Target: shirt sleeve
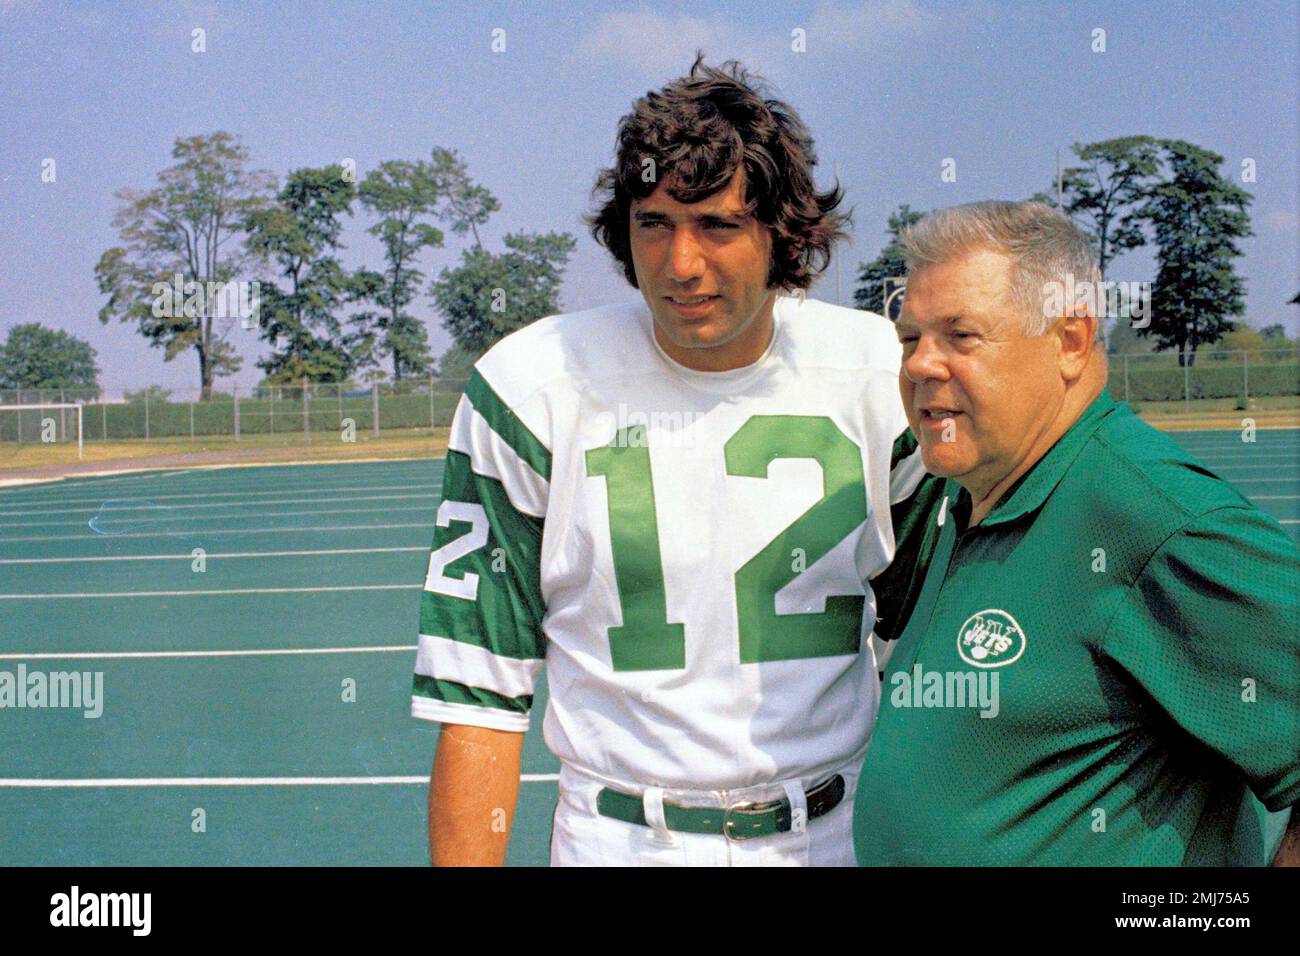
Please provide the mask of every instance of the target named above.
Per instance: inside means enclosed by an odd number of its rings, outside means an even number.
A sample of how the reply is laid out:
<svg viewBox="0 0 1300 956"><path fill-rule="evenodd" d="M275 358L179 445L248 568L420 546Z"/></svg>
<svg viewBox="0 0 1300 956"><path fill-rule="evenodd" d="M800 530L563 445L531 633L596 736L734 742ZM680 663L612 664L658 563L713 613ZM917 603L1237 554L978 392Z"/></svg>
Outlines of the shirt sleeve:
<svg viewBox="0 0 1300 956"><path fill-rule="evenodd" d="M877 638L887 641L896 639L903 631L925 578L937 538L936 518L943 494L945 480L925 472L918 443L909 428L894 442L891 457L890 484L890 512L896 548L890 564L870 581L876 599L877 617L874 632Z"/></svg>
<svg viewBox="0 0 1300 956"><path fill-rule="evenodd" d="M414 672L412 713L416 718L526 732L536 679L544 658L545 642L541 627L544 611L540 585L540 557L551 455L476 370L458 406L450 434L442 490L420 610L419 647Z"/></svg>
<svg viewBox="0 0 1300 956"><path fill-rule="evenodd" d="M1300 802L1300 565L1295 544L1275 521L1256 508L1233 505L1200 516L1169 537L1149 559L1104 637L1103 652L1137 681L1180 728L1239 770L1257 797L1272 812Z"/></svg>

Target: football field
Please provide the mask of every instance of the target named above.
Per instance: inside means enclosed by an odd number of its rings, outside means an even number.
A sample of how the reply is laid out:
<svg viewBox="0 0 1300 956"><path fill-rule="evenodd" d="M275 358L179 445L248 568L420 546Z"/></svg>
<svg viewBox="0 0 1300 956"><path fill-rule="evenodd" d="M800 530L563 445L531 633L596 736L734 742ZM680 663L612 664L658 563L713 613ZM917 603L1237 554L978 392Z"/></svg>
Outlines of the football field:
<svg viewBox="0 0 1300 956"><path fill-rule="evenodd" d="M0 673L82 672L90 689L102 673L102 691L78 708L4 706L0 715L0 861L4 865L276 865L422 864L427 861L424 800L437 727L408 716L419 602L442 476L441 460L159 471L0 489ZM1244 444L1240 432L1181 432L1172 436L1300 538L1300 430L1272 430ZM540 739L541 693L525 748L520 803L508 862L519 866L546 863L557 764Z"/></svg>

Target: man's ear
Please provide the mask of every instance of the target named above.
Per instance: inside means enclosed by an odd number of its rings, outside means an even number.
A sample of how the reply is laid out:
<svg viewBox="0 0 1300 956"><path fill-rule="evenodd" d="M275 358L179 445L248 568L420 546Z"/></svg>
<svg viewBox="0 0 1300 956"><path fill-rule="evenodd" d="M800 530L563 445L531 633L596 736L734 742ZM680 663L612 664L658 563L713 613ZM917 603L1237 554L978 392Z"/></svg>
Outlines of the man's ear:
<svg viewBox="0 0 1300 956"><path fill-rule="evenodd" d="M1098 320L1086 304L1078 304L1058 320L1054 332L1058 341L1058 358L1062 377L1067 381L1074 381L1081 376L1097 344Z"/></svg>

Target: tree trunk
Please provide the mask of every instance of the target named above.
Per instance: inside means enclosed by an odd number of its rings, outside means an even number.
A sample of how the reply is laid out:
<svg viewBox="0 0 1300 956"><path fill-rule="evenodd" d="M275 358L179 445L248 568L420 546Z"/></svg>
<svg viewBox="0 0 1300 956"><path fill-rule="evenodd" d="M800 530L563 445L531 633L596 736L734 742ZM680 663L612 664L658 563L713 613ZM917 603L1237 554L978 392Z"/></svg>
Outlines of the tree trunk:
<svg viewBox="0 0 1300 956"><path fill-rule="evenodd" d="M200 400L206 402L210 400L213 378L210 367L206 355L206 351L200 347L198 349L200 368L201 390Z"/></svg>

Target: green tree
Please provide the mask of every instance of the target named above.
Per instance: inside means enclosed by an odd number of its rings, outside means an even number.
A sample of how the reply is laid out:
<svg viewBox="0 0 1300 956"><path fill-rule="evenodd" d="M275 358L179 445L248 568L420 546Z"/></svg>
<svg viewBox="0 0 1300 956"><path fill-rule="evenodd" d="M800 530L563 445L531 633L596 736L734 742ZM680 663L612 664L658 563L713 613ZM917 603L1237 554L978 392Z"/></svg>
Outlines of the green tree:
<svg viewBox="0 0 1300 956"><path fill-rule="evenodd" d="M1083 165L1067 167L1062 172L1063 211L1092 239L1103 278L1111 261L1123 252L1145 245L1141 211L1160 170L1160 143L1151 136L1122 137L1088 144L1073 144L1072 150Z"/></svg>
<svg viewBox="0 0 1300 956"><path fill-rule="evenodd" d="M1215 343L1217 352L1259 351L1269 348L1269 341L1260 331L1243 322L1230 323L1230 329ZM1219 358L1227 358L1227 355L1215 355Z"/></svg>
<svg viewBox="0 0 1300 956"><path fill-rule="evenodd" d="M1138 332L1155 337L1161 349L1178 348L1180 364L1194 364L1197 346L1216 342L1232 328L1231 317L1241 315L1244 309L1244 282L1235 270L1233 260L1241 254L1236 240L1252 234L1247 209L1253 198L1219 173L1223 157L1184 141L1172 140L1161 142L1169 178L1155 186L1140 212L1152 224L1157 252L1157 275L1153 286L1150 325Z"/></svg>
<svg viewBox="0 0 1300 956"><path fill-rule="evenodd" d="M1107 340L1107 352L1113 355L1134 354L1149 354L1155 352L1155 343L1149 339L1142 337L1132 324L1130 320L1125 318L1118 318L1111 327Z"/></svg>
<svg viewBox="0 0 1300 956"><path fill-rule="evenodd" d="M123 391L123 400L129 404L143 404L147 402L152 405L164 404L170 402L171 390L155 385L151 385L137 391Z"/></svg>
<svg viewBox="0 0 1300 956"><path fill-rule="evenodd" d="M456 346L443 363L443 374L461 373L500 338L542 317L559 311L559 291L564 269L577 243L569 233L524 234L518 233L505 236L506 253L494 254L478 245L463 252L460 266L442 271L429 290L443 318L443 326L453 337Z"/></svg>
<svg viewBox="0 0 1300 956"><path fill-rule="evenodd" d="M251 252L237 243L250 214L267 206L276 183L271 173L247 171L248 152L235 137L220 131L211 135L177 139L171 155L180 162L158 173L159 186L146 192L124 189L115 194L122 203L112 221L123 243L104 252L95 269L100 292L110 297L98 316L105 325L114 318L139 324L139 331L155 347L163 348L166 362L192 348L198 357L201 389L206 400L216 376L236 373L243 361L227 338L234 316L225 316L216 324L218 304L206 293L238 278L250 282L256 263ZM170 290L179 275L185 298L179 310Z"/></svg>
<svg viewBox="0 0 1300 956"><path fill-rule="evenodd" d="M77 388L84 397L99 397L97 353L90 344L64 331L45 327L36 322L12 326L4 343L0 345L0 389L34 389Z"/></svg>
<svg viewBox="0 0 1300 956"><path fill-rule="evenodd" d="M423 249L443 246L444 232L425 219L431 216L450 223L454 233L472 232L480 249L477 229L499 205L491 193L471 182L466 166L454 151L435 147L430 161L388 161L366 176L358 189L362 205L382 218L368 230L384 242L387 265L384 272L363 271L357 275L358 291L381 309L360 318L372 330L377 353L391 357L394 380L427 373L432 363L425 326L405 309L413 301L425 275L414 265Z"/></svg>
<svg viewBox="0 0 1300 956"><path fill-rule="evenodd" d="M857 279L858 285L854 293L854 303L856 307L884 315L884 279L905 276L906 270L900 238L901 231L906 227L914 224L924 217L924 213L914 210L907 204L902 204L889 217L887 226L888 242L878 256L870 262L861 264Z"/></svg>
<svg viewBox="0 0 1300 956"><path fill-rule="evenodd" d="M262 339L273 347L272 354L256 362L275 383L310 381L345 381L369 351L372 339L354 317L354 329L346 335L336 314L342 306L365 295L364 280L345 272L338 259L341 214L349 213L357 190L338 165L321 168L304 168L291 172L273 207L257 211L248 218L249 248L272 262L288 288L263 283L259 319Z"/></svg>

